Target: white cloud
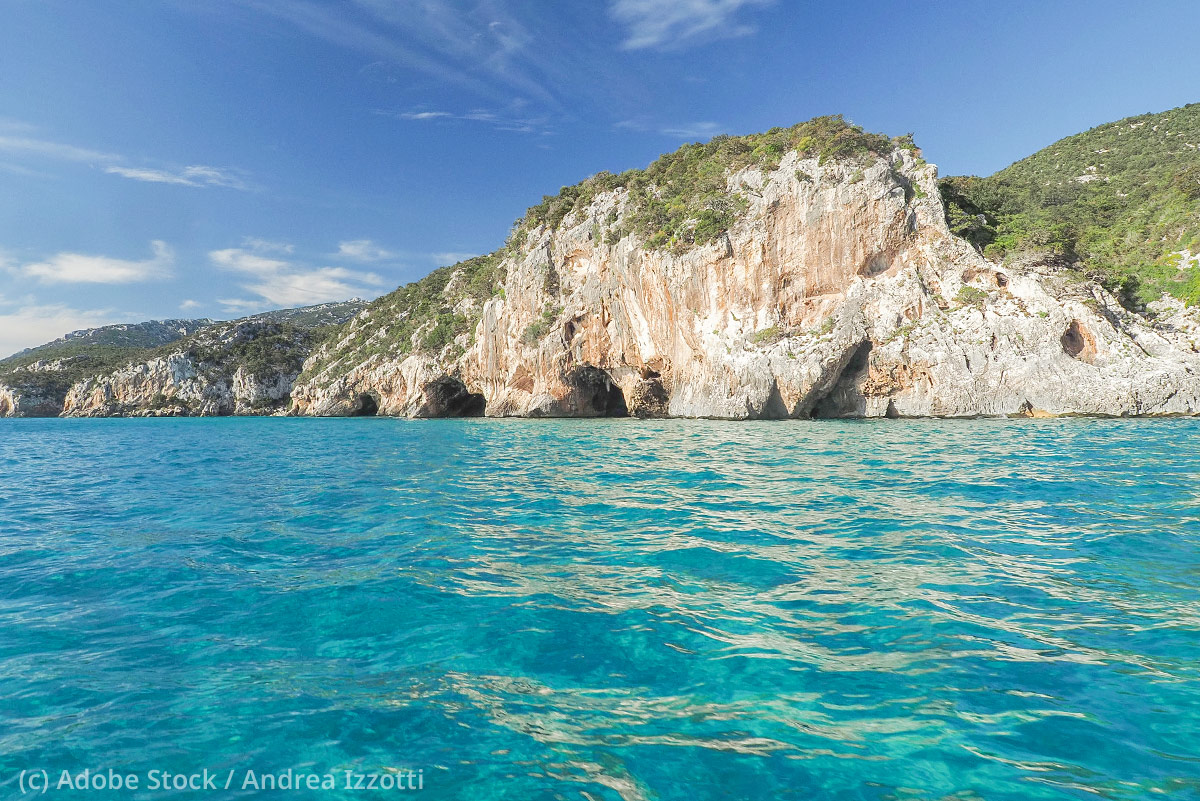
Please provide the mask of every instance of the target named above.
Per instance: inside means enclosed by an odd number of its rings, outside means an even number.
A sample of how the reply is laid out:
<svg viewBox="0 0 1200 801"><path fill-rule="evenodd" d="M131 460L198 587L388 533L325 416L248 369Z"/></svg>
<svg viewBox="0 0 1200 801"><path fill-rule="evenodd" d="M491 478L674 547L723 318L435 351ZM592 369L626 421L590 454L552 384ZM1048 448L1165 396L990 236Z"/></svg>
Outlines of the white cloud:
<svg viewBox="0 0 1200 801"><path fill-rule="evenodd" d="M0 162L0 170L17 175L45 180L53 180L53 176L43 172L26 167L22 165L5 162Z"/></svg>
<svg viewBox="0 0 1200 801"><path fill-rule="evenodd" d="M106 173L113 174L139 181L185 185L192 185L191 181L181 176L158 170L145 168L133 168L117 166L110 166L105 169Z"/></svg>
<svg viewBox="0 0 1200 801"><path fill-rule="evenodd" d="M336 257L363 262L379 261L394 258L395 254L377 245L368 239L340 241Z"/></svg>
<svg viewBox="0 0 1200 801"><path fill-rule="evenodd" d="M375 285L382 283L378 276L363 274L336 267L324 267L311 270L277 274L245 286L246 289L257 294L276 307L294 307L348 299L371 291L361 285L365 283Z"/></svg>
<svg viewBox="0 0 1200 801"><path fill-rule="evenodd" d="M371 72L387 78L389 67L422 72L441 82L451 83L497 103L517 93L556 107L560 105L545 85L545 81L558 67L547 48L534 46L537 40L506 2L451 3L440 0L414 0L397 4L394 0L357 0L337 6L303 0L259 0L253 6L333 44L368 54L373 60Z"/></svg>
<svg viewBox="0 0 1200 801"><path fill-rule="evenodd" d="M294 246L290 243L254 237L246 237L242 239L244 247L256 252L265 253L284 253L289 254L294 252Z"/></svg>
<svg viewBox="0 0 1200 801"><path fill-rule="evenodd" d="M114 323L130 317L110 310L80 310L59 304L39 305L31 303L15 308L0 309L0 358L53 340L71 331Z"/></svg>
<svg viewBox="0 0 1200 801"><path fill-rule="evenodd" d="M409 120L426 120L453 117L454 115L449 112L441 111L427 111L423 112L405 112L398 114L399 118Z"/></svg>
<svg viewBox="0 0 1200 801"><path fill-rule="evenodd" d="M249 188L234 170L203 165L191 165L183 168L181 175L192 181L196 185L206 185L247 190Z"/></svg>
<svg viewBox="0 0 1200 801"><path fill-rule="evenodd" d="M484 109L475 109L464 112L452 112L444 110L420 111L398 111L383 109L375 109L372 113L406 121L453 121L479 123L502 131L547 134L552 133L552 129L548 127L549 118L545 116L534 117L518 113L521 105L517 104L507 110L499 111Z"/></svg>
<svg viewBox="0 0 1200 801"><path fill-rule="evenodd" d="M288 268L291 264L286 261L271 258L240 248L229 248L210 252L209 256L213 263L222 267L240 272L258 275L272 275Z"/></svg>
<svg viewBox="0 0 1200 801"><path fill-rule="evenodd" d="M687 139L708 139L720 132L721 126L713 122L700 122L696 123L673 126L665 126L659 129L659 133L668 136Z"/></svg>
<svg viewBox="0 0 1200 801"><path fill-rule="evenodd" d="M377 274L352 270L341 267L307 267L277 258L270 258L242 247L211 251L210 258L215 265L248 276L252 279L241 285L243 289L259 297L255 299L222 299L218 301L230 311L248 313L269 308L293 307L343 300L363 294L371 294L384 280Z"/></svg>
<svg viewBox="0 0 1200 801"><path fill-rule="evenodd" d="M628 35L623 47L630 50L653 48L676 48L691 41L741 36L754 32L751 26L736 22L734 18L743 7L767 5L775 0L611 0L610 11L613 17L627 28Z"/></svg>
<svg viewBox="0 0 1200 801"><path fill-rule="evenodd" d="M714 122L701 122L674 124L653 124L638 120L625 120L615 124L614 128L621 130L656 133L674 138L694 140L709 139L721 132L722 125Z"/></svg>
<svg viewBox="0 0 1200 801"><path fill-rule="evenodd" d="M85 283L124 284L168 277L174 264L174 253L164 241L156 240L150 243L154 254L150 259L139 261L66 252L57 254L44 261L24 265L21 270L24 274L37 278L44 283Z"/></svg>
<svg viewBox="0 0 1200 801"><path fill-rule="evenodd" d="M132 165L124 156L26 136L14 136L0 135L0 152L63 161L82 163L103 168L106 173L140 181L196 187L213 186L245 190L250 188L238 171L226 168L219 168L206 165L192 165L174 169L163 169ZM11 165L6 168L11 171L24 170L23 165Z"/></svg>
<svg viewBox="0 0 1200 801"><path fill-rule="evenodd" d="M186 299L180 304L179 309L182 311L189 311L200 307L201 305L198 301L191 299Z"/></svg>
<svg viewBox="0 0 1200 801"><path fill-rule="evenodd" d="M113 165L106 168L104 172L139 181L179 185L194 187L214 186L244 190L248 188L244 181L230 170L200 165L187 166L176 172L156 169Z"/></svg>
<svg viewBox="0 0 1200 801"><path fill-rule="evenodd" d="M239 315L249 315L278 308L263 300L259 299L254 300L233 298L223 298L217 300L224 308L226 312Z"/></svg>
<svg viewBox="0 0 1200 801"><path fill-rule="evenodd" d="M29 133L35 131L35 126L24 121L6 117L0 117L0 131L4 131L10 133Z"/></svg>

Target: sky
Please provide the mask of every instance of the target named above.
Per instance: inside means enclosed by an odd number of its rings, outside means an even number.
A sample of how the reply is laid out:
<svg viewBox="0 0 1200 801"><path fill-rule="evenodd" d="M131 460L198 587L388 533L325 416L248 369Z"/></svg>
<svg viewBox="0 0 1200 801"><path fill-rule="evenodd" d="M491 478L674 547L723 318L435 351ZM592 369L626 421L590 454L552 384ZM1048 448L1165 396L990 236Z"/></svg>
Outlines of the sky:
<svg viewBox="0 0 1200 801"><path fill-rule="evenodd" d="M0 0L0 357L86 326L175 317L229 319L268 309L383 294L444 264L497 248L523 209L595 172L640 167L685 142L758 131L836 112L871 131L911 134L943 174L989 174L1064 136L1119 118L1200 101L1200 49L1187 45L1187 32L1200 28L1200 5L1195 0L1128 2L804 0L300 0Z"/></svg>

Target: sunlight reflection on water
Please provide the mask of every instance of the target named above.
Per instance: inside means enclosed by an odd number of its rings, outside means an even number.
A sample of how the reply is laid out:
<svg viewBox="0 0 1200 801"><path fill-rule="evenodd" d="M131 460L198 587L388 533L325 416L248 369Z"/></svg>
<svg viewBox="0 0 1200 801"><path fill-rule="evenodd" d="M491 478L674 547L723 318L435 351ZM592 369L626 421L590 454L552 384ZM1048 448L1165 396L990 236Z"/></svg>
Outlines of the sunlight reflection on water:
<svg viewBox="0 0 1200 801"><path fill-rule="evenodd" d="M1200 478L1198 421L730 422L270 420L0 421L0 459L8 489L0 498L0 698L0 783L28 766L298 767L316 770L426 768L426 797L652 799L1140 798L1200 795Z"/></svg>

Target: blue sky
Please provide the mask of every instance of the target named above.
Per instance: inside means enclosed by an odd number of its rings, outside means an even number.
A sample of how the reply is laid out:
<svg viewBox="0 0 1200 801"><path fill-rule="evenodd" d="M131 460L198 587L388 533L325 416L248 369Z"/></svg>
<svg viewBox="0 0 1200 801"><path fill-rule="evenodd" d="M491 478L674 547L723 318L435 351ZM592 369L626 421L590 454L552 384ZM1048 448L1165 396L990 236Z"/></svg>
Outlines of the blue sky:
<svg viewBox="0 0 1200 801"><path fill-rule="evenodd" d="M492 250L529 204L596 171L641 166L684 142L790 124L821 114L840 113L871 130L914 135L943 174L990 173L1065 135L1117 118L1200 101L1200 51L1188 39L1200 23L1200 4L1182 2L788 2L784 0L339 0L175 0L132 2L0 0L0 356L83 326L163 317L235 317L263 309L380 294L461 257Z"/></svg>

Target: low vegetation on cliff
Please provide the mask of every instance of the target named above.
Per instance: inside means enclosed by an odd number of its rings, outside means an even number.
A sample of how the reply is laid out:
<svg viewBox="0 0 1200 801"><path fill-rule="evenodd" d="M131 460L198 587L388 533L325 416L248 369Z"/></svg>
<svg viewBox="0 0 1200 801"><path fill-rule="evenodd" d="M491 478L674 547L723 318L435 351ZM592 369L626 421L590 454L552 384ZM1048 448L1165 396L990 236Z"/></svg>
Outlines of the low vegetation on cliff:
<svg viewBox="0 0 1200 801"><path fill-rule="evenodd" d="M741 136L718 136L707 142L688 144L657 159L645 169L635 169L616 174L602 172L576 185L562 188L556 196L545 196L542 202L530 208L517 224L514 237L518 244L531 229L544 226L554 230L572 213L586 209L599 194L619 189L628 190L628 206L622 221L614 213L602 222L605 240L611 244L634 233L647 248L667 248L677 252L711 242L725 233L747 206L743 193L728 191L728 175L747 167L776 168L785 154L793 150L805 157L817 157L821 163L889 153L897 146L913 148L911 136L895 138L866 132L838 116L823 116L786 128L776 127L764 133Z"/></svg>
<svg viewBox="0 0 1200 801"><path fill-rule="evenodd" d="M300 380L320 375L329 381L376 357L399 358L414 351L439 352L448 347L462 348L455 343L460 337L472 335L486 301L499 293L505 276L503 262L506 251L501 250L438 269L421 279L406 285L371 302L362 314L345 325L328 331Z"/></svg>
<svg viewBox="0 0 1200 801"><path fill-rule="evenodd" d="M210 373L233 372L239 367L257 380L264 381L275 375L297 375L314 342L327 335L328 327L308 328L288 323L262 322L257 321L250 323L233 323L208 329L171 346L158 349L150 358L167 356L181 352L202 370Z"/></svg>
<svg viewBox="0 0 1200 801"><path fill-rule="evenodd" d="M951 231L974 242L990 258L1025 257L1054 259L1079 264L1084 272L1121 296L1130 306L1140 306L1168 292L1192 304L1200 303L1200 272L1192 258L1200 253L1200 103L1161 113L1132 117L1068 137L987 178L957 177L943 179L941 187Z"/></svg>
<svg viewBox="0 0 1200 801"><path fill-rule="evenodd" d="M176 319L132 324L118 324L73 332L46 344L25 350L0 361L0 383L10 386L17 386L39 394L63 394L74 383L87 377L119 368L162 346L175 342L212 324L210 319Z"/></svg>

